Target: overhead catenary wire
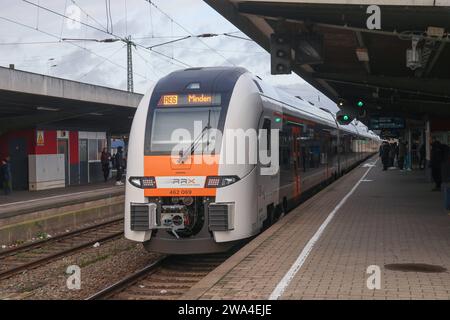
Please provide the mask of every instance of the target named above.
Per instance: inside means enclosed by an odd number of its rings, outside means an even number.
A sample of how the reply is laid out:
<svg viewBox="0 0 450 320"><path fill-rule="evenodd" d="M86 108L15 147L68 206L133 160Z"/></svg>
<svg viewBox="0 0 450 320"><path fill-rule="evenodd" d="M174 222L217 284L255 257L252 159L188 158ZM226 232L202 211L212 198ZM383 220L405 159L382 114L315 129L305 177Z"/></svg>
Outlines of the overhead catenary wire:
<svg viewBox="0 0 450 320"><path fill-rule="evenodd" d="M153 38L154 34L153 21L152 9L152 6L148 6L149 10L149 16L150 20L149 18L150 24L150 33Z"/></svg>
<svg viewBox="0 0 450 320"><path fill-rule="evenodd" d="M107 19L107 33L112 33L113 31L113 25L112 20L111 7L110 0L105 0L106 17Z"/></svg>
<svg viewBox="0 0 450 320"><path fill-rule="evenodd" d="M36 29L40 28L39 27L39 20L40 14L39 7L37 7L36 14ZM40 4L40 0L38 0L38 4Z"/></svg>
<svg viewBox="0 0 450 320"><path fill-rule="evenodd" d="M40 29L37 29L33 27L17 21L4 17L0 16L0 19L4 20L17 25L39 32L51 37L61 40L58 36L55 35ZM127 68L109 59L108 58L98 54L93 51L81 46L71 42L66 42L69 44L77 47L88 52L97 57L103 59L116 66L126 70ZM143 78L147 78L146 77L139 73L135 72L132 72L135 74ZM59 43L63 43L65 42L59 41Z"/></svg>
<svg viewBox="0 0 450 320"><path fill-rule="evenodd" d="M81 80L83 78L100 66L106 62L106 61L110 59L114 56L120 51L127 46L125 44L122 46L105 59L99 63L97 64L87 72L85 73L81 76L77 78L77 81Z"/></svg>
<svg viewBox="0 0 450 320"><path fill-rule="evenodd" d="M80 6L75 0L71 0L71 1L75 6L79 8L81 12L82 12L89 18L93 21L100 27L104 29L106 32L106 30L105 26L96 19Z"/></svg>
<svg viewBox="0 0 450 320"><path fill-rule="evenodd" d="M63 33L65 20L64 17L61 22L60 38L64 37L63 36ZM68 0L65 0L65 3L64 12L68 11L67 10L67 6Z"/></svg>
<svg viewBox="0 0 450 320"><path fill-rule="evenodd" d="M107 33L109 33L109 22L108 7L108 0L105 0L105 10L107 22Z"/></svg>
<svg viewBox="0 0 450 320"><path fill-rule="evenodd" d="M111 4L110 0L108 0L108 8L109 16L110 20L111 34L114 32L113 23L111 8Z"/></svg>
<svg viewBox="0 0 450 320"><path fill-rule="evenodd" d="M60 41L38 41L34 42L16 42L4 43L0 43L0 45L7 46L24 45L35 45L52 44L59 44L62 42ZM35 30L37 29L32 28Z"/></svg>
<svg viewBox="0 0 450 320"><path fill-rule="evenodd" d="M87 27L94 29L103 33L108 33L103 30L103 29L93 26L82 21L73 18L66 16L68 15L62 14L54 10L44 7L39 4L34 3L28 0L21 0L24 2L33 6L39 7L38 8L46 11L59 16L80 24ZM121 38L117 36L115 36L118 38Z"/></svg>
<svg viewBox="0 0 450 320"><path fill-rule="evenodd" d="M127 0L124 0L125 6L125 36L128 36L128 15Z"/></svg>
<svg viewBox="0 0 450 320"><path fill-rule="evenodd" d="M21 0L24 2L34 6L38 6L41 9L70 20L74 22L79 23L82 25L107 34L111 35L116 38L126 42L126 40L119 36L113 33L112 31L108 33L101 29L86 23L73 18L71 18L54 10L48 8L32 2L28 0ZM185 67L192 67L192 66L178 59L169 56L165 54L155 50L149 50L150 51L156 53L156 54L177 62L178 63L179 63ZM147 48L137 43L135 43L135 45L148 50Z"/></svg>
<svg viewBox="0 0 450 320"><path fill-rule="evenodd" d="M146 66L151 66L149 67L148 67L153 73L156 77L160 77L160 76L165 74L165 70L164 72L161 71L152 64L152 63L142 56L136 48L134 48L135 52L138 56L139 57L145 62ZM156 71L159 73L158 75L156 72Z"/></svg>
<svg viewBox="0 0 450 320"><path fill-rule="evenodd" d="M150 5L156 8L159 12L167 17L167 18L171 20L182 29L189 34L194 37L196 35L189 30L181 24L175 20L168 14L161 9L151 0L143 0L146 1ZM215 49L203 41L201 39L197 38L199 42L200 42L205 46L222 58L231 65L236 66L236 64L231 61L230 60Z"/></svg>
<svg viewBox="0 0 450 320"><path fill-rule="evenodd" d="M236 36L230 33L224 33L221 35L227 36L233 38L244 40L254 42L252 39L248 38L240 37L241 36Z"/></svg>

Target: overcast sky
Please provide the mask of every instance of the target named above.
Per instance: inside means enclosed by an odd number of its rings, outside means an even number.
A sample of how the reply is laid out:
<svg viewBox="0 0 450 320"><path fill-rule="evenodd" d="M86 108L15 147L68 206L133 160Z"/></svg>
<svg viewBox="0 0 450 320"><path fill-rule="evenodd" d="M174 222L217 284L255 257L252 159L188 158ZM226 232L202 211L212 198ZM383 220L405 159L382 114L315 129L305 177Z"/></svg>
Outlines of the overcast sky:
<svg viewBox="0 0 450 320"><path fill-rule="evenodd" d="M7 66L12 63L19 69L84 82L126 90L126 73L127 51L123 42L103 43L80 41L69 43L60 40L64 38L101 39L112 38L106 31L121 37L131 36L136 43L147 47L193 34L212 33L220 34L234 32L233 35L247 37L201 0L154 0L153 2L158 8L149 4L146 0L109 0L111 8L112 29L107 17L105 0L27 0L69 17L79 11L81 21L100 30L76 24L69 20L21 0L1 0L2 6L0 13L0 66ZM165 57L151 52L139 46L133 49L134 83L135 91L142 93L146 91L151 83L172 71L188 66L241 66L256 74L271 84L285 88L293 94L302 96L313 102L318 102L319 92L296 75L282 76L270 76L270 55L252 41L247 41L224 36L201 39L193 38L162 46L154 49L167 56ZM336 106L323 95L320 99L322 105L336 111Z"/></svg>

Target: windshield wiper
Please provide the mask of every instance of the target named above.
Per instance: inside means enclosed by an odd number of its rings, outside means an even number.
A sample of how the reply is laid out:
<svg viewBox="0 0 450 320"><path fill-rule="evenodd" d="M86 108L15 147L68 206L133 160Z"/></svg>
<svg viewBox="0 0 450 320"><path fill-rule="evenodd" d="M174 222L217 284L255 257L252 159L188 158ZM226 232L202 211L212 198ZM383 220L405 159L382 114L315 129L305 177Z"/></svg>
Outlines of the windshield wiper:
<svg viewBox="0 0 450 320"><path fill-rule="evenodd" d="M209 110L208 117L208 122L207 124L202 130L198 137L195 139L194 140L188 148L184 151L183 152L180 160L184 163L185 160L190 149L190 155L193 155L196 149L199 144L199 140L200 142L202 140L205 133L207 131L210 129L211 129L210 120L211 110ZM209 146L209 141L207 143Z"/></svg>

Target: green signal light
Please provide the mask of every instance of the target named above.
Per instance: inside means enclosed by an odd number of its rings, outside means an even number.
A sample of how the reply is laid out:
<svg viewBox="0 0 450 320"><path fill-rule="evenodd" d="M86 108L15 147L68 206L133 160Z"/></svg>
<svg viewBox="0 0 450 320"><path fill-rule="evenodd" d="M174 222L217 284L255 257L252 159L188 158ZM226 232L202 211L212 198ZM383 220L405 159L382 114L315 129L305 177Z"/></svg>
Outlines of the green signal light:
<svg viewBox="0 0 450 320"><path fill-rule="evenodd" d="M344 115L343 118L344 121L348 121L349 120L349 116L348 115Z"/></svg>
<svg viewBox="0 0 450 320"><path fill-rule="evenodd" d="M278 123L282 122L281 121L281 118L277 117L276 119L275 117L275 122Z"/></svg>
<svg viewBox="0 0 450 320"><path fill-rule="evenodd" d="M358 101L357 104L358 107L363 107L364 106L364 102L362 101Z"/></svg>

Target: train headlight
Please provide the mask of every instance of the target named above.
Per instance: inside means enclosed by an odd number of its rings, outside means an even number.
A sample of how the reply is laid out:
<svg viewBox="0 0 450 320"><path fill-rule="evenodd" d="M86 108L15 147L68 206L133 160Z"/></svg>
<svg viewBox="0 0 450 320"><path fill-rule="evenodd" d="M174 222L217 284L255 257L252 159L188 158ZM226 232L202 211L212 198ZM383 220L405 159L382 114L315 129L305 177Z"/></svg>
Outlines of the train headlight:
<svg viewBox="0 0 450 320"><path fill-rule="evenodd" d="M142 185L141 180L140 178L134 177L130 177L129 180L130 184L131 184L136 187L141 188Z"/></svg>
<svg viewBox="0 0 450 320"><path fill-rule="evenodd" d="M156 182L155 177L130 177L128 180L132 185L138 188L147 189L156 188Z"/></svg>
<svg viewBox="0 0 450 320"><path fill-rule="evenodd" d="M205 187L206 188L219 188L228 186L238 181L240 177L236 176L208 176L206 180Z"/></svg>

